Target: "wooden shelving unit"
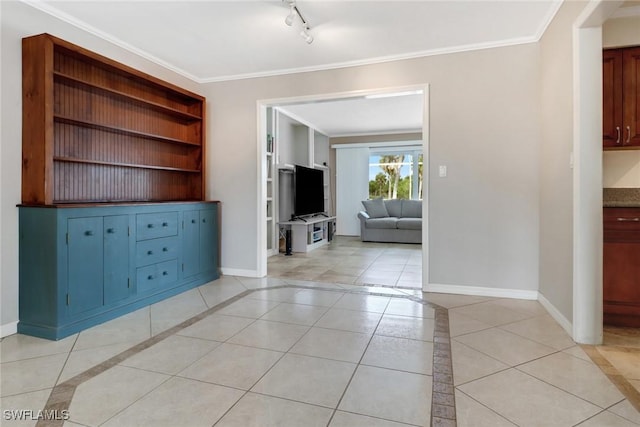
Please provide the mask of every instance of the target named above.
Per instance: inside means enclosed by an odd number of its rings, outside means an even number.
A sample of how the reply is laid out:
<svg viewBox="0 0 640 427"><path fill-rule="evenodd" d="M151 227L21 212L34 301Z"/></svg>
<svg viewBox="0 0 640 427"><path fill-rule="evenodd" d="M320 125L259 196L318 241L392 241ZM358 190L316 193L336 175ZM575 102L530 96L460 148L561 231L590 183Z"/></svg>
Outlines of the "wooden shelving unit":
<svg viewBox="0 0 640 427"><path fill-rule="evenodd" d="M42 205L73 203L129 202L148 201L196 201L204 199L205 101L203 97L47 34L23 38L23 161L22 200L23 204Z"/></svg>

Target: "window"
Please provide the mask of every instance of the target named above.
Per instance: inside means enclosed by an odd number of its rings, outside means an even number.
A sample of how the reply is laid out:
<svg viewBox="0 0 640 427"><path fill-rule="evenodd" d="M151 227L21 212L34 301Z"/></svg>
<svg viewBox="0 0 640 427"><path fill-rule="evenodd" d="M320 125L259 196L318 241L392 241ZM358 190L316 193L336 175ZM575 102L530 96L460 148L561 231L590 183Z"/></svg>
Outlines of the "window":
<svg viewBox="0 0 640 427"><path fill-rule="evenodd" d="M423 179L423 154L419 151L404 151L392 152L388 151L372 153L369 158L369 198L400 199L422 199Z"/></svg>

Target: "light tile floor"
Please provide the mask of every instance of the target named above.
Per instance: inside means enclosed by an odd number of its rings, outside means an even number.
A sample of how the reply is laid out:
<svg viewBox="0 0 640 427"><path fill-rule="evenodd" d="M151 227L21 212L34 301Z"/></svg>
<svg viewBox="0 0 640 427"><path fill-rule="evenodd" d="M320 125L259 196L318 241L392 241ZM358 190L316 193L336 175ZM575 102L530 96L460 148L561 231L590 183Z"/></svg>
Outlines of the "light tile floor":
<svg viewBox="0 0 640 427"><path fill-rule="evenodd" d="M405 269L416 256L412 247L374 248L347 240L317 253L320 257L333 258L329 253L343 253L334 259L334 265L359 264L364 270L349 283L305 278L305 274L254 279L227 277L56 342L20 335L7 336L0 343L1 425L36 425L36 421L9 421L12 410L62 409L55 400L64 396L70 400L68 426L394 426L419 425L504 426L639 426L640 414L586 353L594 349L577 346L537 302L441 294L427 294L395 282L386 287L366 286L364 260L390 256ZM611 357L633 382L639 366L625 353ZM450 333L442 334L443 325L448 326ZM325 278L338 273L321 273ZM283 262L275 256L274 265Z"/></svg>

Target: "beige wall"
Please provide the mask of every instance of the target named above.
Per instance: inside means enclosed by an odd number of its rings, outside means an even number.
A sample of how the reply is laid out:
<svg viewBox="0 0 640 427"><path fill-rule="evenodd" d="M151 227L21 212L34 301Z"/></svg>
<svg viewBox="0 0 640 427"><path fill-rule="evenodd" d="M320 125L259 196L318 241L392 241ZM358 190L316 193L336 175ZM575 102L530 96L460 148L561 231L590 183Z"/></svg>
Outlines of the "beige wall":
<svg viewBox="0 0 640 427"><path fill-rule="evenodd" d="M631 188L640 187L640 150L636 151L605 151L603 154L603 186L614 188ZM640 46L640 17L628 17L607 20L603 26L603 47L615 47Z"/></svg>
<svg viewBox="0 0 640 427"><path fill-rule="evenodd" d="M640 16L635 17L630 17L610 19L606 21L602 27L603 47L607 48L633 46L640 45Z"/></svg>
<svg viewBox="0 0 640 427"><path fill-rule="evenodd" d="M209 152L211 194L223 201L222 265L232 270L249 271L256 269L257 193L256 101L262 100L421 84L430 84L430 139L431 143L430 206L430 281L439 284L478 286L536 291L538 286L539 110L539 67L538 44L530 44L326 71L208 84L205 93L211 101L210 134L213 144ZM433 172L433 165L448 165L448 178L439 178Z"/></svg>
<svg viewBox="0 0 640 427"><path fill-rule="evenodd" d="M570 158L573 148L573 49L572 24L585 6L586 2L564 2L540 42L541 58L541 92L540 101L542 120L542 139L540 149L540 282L539 291L560 313L568 322L572 322L573 314L573 256L572 214L573 206L572 170L570 166Z"/></svg>

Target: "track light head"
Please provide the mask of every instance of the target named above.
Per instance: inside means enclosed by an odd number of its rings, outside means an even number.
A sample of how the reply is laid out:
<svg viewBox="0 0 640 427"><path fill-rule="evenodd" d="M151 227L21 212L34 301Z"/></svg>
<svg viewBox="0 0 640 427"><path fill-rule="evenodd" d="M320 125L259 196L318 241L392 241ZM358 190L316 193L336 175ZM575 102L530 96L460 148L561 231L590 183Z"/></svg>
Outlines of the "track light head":
<svg viewBox="0 0 640 427"><path fill-rule="evenodd" d="M309 26L306 24L304 24L303 29L300 34L300 36L304 39L307 44L311 44L312 43L314 39L313 36L310 35L308 31L309 30Z"/></svg>
<svg viewBox="0 0 640 427"><path fill-rule="evenodd" d="M292 3L290 6L290 11L289 15L285 18L285 24L288 26L292 26L295 16L294 4Z"/></svg>

